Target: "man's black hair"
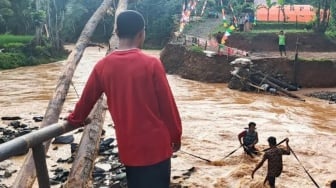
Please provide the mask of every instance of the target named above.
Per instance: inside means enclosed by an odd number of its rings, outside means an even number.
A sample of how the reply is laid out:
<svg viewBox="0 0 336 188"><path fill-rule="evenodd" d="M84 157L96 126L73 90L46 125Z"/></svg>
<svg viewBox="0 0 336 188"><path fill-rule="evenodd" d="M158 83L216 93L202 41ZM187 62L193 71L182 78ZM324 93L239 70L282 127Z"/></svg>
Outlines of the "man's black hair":
<svg viewBox="0 0 336 188"><path fill-rule="evenodd" d="M268 141L271 146L275 146L276 144L276 138L272 136L271 135L268 139Z"/></svg>
<svg viewBox="0 0 336 188"><path fill-rule="evenodd" d="M336 188L336 180L333 180L330 185L330 188Z"/></svg>
<svg viewBox="0 0 336 188"><path fill-rule="evenodd" d="M141 31L145 28L145 22L143 17L139 12L132 10L127 10L120 13L117 18L117 25L116 23L117 34L119 38L134 39L135 36Z"/></svg>
<svg viewBox="0 0 336 188"><path fill-rule="evenodd" d="M254 122L249 122L248 126L251 127L252 126L256 126L256 123Z"/></svg>

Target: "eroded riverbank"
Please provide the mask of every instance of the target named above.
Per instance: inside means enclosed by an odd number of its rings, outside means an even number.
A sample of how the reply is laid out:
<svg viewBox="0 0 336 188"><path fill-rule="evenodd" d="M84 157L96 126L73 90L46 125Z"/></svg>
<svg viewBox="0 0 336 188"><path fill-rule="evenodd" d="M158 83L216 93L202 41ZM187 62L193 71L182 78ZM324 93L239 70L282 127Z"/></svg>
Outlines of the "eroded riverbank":
<svg viewBox="0 0 336 188"><path fill-rule="evenodd" d="M239 150L222 162L223 157L238 147L237 134L244 129L249 121L256 121L260 142L258 148L267 148L267 136L276 136L279 141L287 137L291 139L289 143L307 169L321 187L327 187L332 179L336 179L335 175L336 163L336 143L335 139L336 131L335 123L336 105L330 104L326 101L303 96L307 102L299 101L283 97L251 93L245 93L228 89L226 84L212 84L183 79L178 76L167 75L182 118L183 125L182 150L203 157L212 161L220 161L216 166L181 152L176 153L177 157L172 159L172 181L188 187L220 188L225 187L263 187L262 183L266 172L266 166L262 167L256 174L253 181L250 176L252 170L261 158L250 159ZM50 99L59 75L63 67L62 61L52 64L8 70L0 72L0 116L11 116L18 115L35 125L31 118L36 115L43 115ZM315 187L295 158L291 156L284 156L284 172L277 180L277 187L291 187L295 188L304 187ZM95 62L106 54L103 50L99 52L97 48L88 48L85 53L73 79L76 90L80 93L87 78ZM58 150L49 150L48 166L52 166L60 156L68 157L70 153L67 146L59 146ZM62 112L63 117L71 110L78 99L76 95L74 87L71 87ZM108 114L105 123L106 136L113 136L113 128L106 126L112 122ZM22 157L10 158L15 169L19 169L22 162ZM11 185L16 175L10 178L1 180L1 183ZM183 174L188 172L194 166L195 170L185 179ZM159 51L146 51L158 57ZM78 143L80 138L76 136L74 141ZM65 164L64 168L70 168L69 164Z"/></svg>

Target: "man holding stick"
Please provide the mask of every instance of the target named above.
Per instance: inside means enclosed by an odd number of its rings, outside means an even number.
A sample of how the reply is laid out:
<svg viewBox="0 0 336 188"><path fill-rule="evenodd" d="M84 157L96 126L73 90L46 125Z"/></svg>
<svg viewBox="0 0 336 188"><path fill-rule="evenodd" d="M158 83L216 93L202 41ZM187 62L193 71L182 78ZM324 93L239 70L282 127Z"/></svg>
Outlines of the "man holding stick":
<svg viewBox="0 0 336 188"><path fill-rule="evenodd" d="M286 138L286 149L282 149L277 147L276 141L275 137L272 136L268 138L270 149L266 151L264 155L262 160L258 163L256 167L253 171L251 177L254 178L254 174L263 164L267 159L268 161L267 175L264 182L265 184L267 180L271 188L275 188L275 181L276 177L279 177L283 169L282 155L289 155L290 153L290 148L288 144L289 140L290 139Z"/></svg>

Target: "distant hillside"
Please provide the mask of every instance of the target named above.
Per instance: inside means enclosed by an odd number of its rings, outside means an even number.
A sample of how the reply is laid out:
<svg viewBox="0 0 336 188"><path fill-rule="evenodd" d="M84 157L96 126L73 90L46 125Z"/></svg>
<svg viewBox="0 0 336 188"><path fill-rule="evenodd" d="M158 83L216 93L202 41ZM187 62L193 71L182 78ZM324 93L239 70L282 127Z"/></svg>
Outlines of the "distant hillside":
<svg viewBox="0 0 336 188"><path fill-rule="evenodd" d="M276 33L252 33L240 32L236 31L231 34L226 41L226 45L230 47L234 47L243 50L254 52L259 52L278 51L278 39ZM325 36L326 35L310 32L304 32L300 33L296 32L297 33L286 33L287 43L286 47L288 51L295 51L297 38L299 39L299 51L312 52L336 52L336 43ZM185 29L184 34L191 35L202 38L207 39L209 34L214 32L215 29L223 22L220 16L219 18L204 18L200 21L190 22Z"/></svg>
<svg viewBox="0 0 336 188"><path fill-rule="evenodd" d="M200 21L192 22L188 23L187 27L184 32L184 34L191 35L198 37L204 38L206 39L210 33L212 33L215 28L219 26L222 22L221 16L218 17L220 18L204 18Z"/></svg>

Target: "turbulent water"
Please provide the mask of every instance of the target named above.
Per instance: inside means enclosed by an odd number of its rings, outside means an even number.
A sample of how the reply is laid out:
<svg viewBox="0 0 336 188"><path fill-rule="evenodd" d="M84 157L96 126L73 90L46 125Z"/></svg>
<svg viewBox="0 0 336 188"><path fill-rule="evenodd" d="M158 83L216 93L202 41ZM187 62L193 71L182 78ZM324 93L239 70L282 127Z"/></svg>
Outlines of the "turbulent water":
<svg viewBox="0 0 336 188"><path fill-rule="evenodd" d="M175 97L183 122L182 152L178 152L172 162L172 181L188 187L264 187L263 182L266 172L266 164L256 172L255 179L251 180L251 172L262 156L252 159L244 155L241 148L223 161L224 156L239 147L237 136L247 125L249 121L257 122L257 130L259 134L259 149L267 148L267 137L274 136L280 141L288 136L290 140L289 144L300 160L302 164L321 187L328 187L331 180L336 178L336 115L336 104L330 104L326 101L305 97L306 102L296 100L288 98L262 94L245 93L228 89L226 84L211 84L188 80L172 75L167 75ZM43 115L54 90L59 76L62 71L64 61L50 64L31 67L25 67L12 70L0 71L0 116L20 116L29 121L33 116ZM73 107L78 98L85 82L96 61L105 55L105 51L88 47L74 75L73 83L62 111L62 116L66 115ZM298 161L291 155L284 157L284 170L282 174L276 181L277 187L315 187ZM52 166L59 155L70 155L66 149L60 149L56 151L50 149L48 163ZM10 159L18 170L22 161L22 156ZM12 178L0 180L1 182L11 185L16 174ZM186 152L210 160L210 163L185 153ZM147 53L158 56L159 51L147 51ZM113 136L113 129L106 128L107 132ZM191 167L195 167L195 171L186 175ZM111 123L111 118L107 117L106 124Z"/></svg>

